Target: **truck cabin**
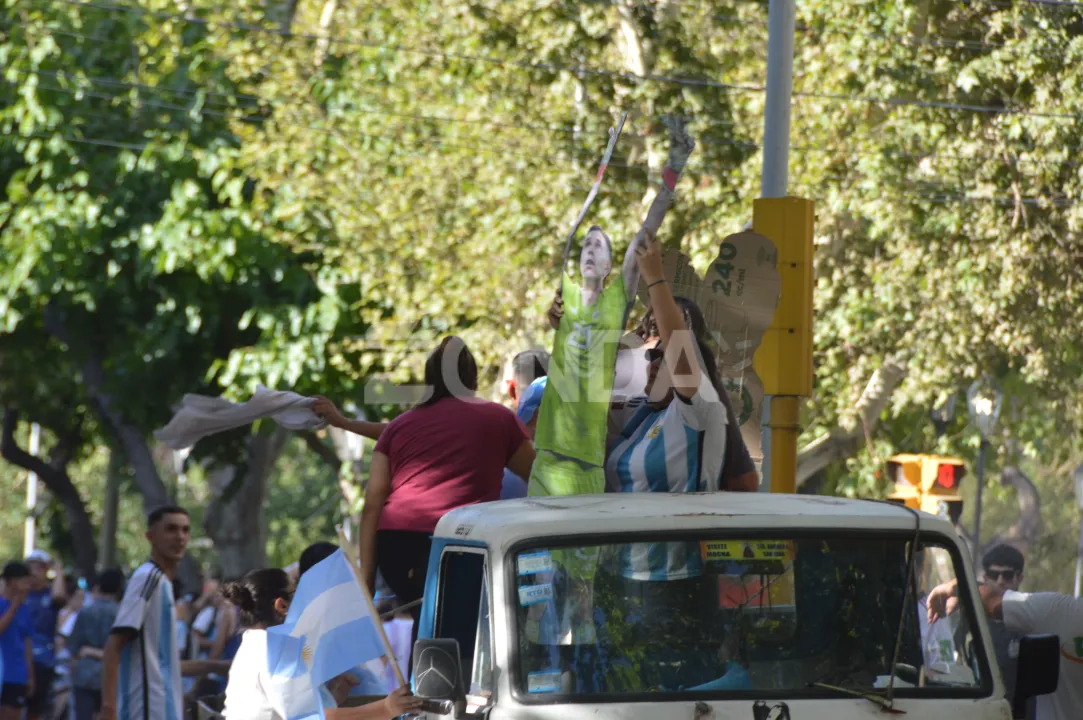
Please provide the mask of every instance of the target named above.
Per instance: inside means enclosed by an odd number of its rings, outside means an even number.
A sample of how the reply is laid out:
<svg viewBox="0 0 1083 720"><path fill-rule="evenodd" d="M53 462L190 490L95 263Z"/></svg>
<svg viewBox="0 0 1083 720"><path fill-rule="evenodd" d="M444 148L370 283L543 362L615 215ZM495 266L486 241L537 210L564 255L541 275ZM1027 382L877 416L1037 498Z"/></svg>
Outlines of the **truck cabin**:
<svg viewBox="0 0 1083 720"><path fill-rule="evenodd" d="M981 699L1002 704L1003 684L986 648L991 647L984 621L977 616L971 571L949 521L889 504L822 497L723 493L706 495L637 494L522 499L460 508L444 517L436 529L414 664L414 686L422 697L457 697L462 712L484 710L496 702L532 706L739 699L796 702L828 698L929 699L972 706ZM960 611L929 626L924 598L938 583L960 578ZM431 660L436 649L448 654L458 648L455 673ZM433 689L436 676L458 674L442 692Z"/></svg>

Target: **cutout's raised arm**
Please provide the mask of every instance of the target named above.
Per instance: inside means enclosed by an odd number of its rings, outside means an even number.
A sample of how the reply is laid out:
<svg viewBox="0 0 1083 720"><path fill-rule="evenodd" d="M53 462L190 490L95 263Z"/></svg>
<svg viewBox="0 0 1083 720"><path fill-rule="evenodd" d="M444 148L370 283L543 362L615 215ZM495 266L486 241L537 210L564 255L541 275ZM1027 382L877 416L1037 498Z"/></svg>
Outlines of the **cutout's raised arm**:
<svg viewBox="0 0 1083 720"><path fill-rule="evenodd" d="M636 260L636 251L644 242L648 235L656 236L664 218L674 199L676 183L679 179L695 146L695 142L687 130L684 119L667 115L662 121L669 130L670 140L669 156L663 174L661 185L648 211L646 218L626 252L623 265L625 286L630 308L639 286L639 271Z"/></svg>

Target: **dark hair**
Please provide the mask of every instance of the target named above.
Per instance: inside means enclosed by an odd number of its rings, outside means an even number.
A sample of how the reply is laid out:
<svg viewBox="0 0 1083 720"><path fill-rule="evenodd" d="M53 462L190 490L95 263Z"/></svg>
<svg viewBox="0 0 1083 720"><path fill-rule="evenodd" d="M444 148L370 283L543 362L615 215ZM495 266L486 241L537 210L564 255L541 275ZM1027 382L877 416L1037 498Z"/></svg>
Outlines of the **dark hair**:
<svg viewBox="0 0 1083 720"><path fill-rule="evenodd" d="M607 250L612 258L612 243L609 237L599 225L593 225L588 230L584 238L584 239L593 232L599 233L607 246Z"/></svg>
<svg viewBox="0 0 1083 720"><path fill-rule="evenodd" d="M339 547L331 542L321 541L312 544L303 551L300 557L298 568L298 577L303 575L314 566L334 553Z"/></svg>
<svg viewBox="0 0 1083 720"><path fill-rule="evenodd" d="M719 375L715 358L715 352L703 313L694 300L681 296L675 296L674 300L680 309L686 326L693 333L702 365L717 393L721 402L728 402L725 389ZM649 308L634 332L643 340L658 336L659 332L654 315L653 308Z"/></svg>
<svg viewBox="0 0 1083 720"><path fill-rule="evenodd" d="M532 349L521 352L514 357L512 362L514 379L523 386L519 389L525 391L525 387L537 379L547 375L547 369L550 358L549 353L541 349Z"/></svg>
<svg viewBox="0 0 1083 720"><path fill-rule="evenodd" d="M424 378L426 386L433 388L429 398L420 403L421 407L429 406L445 398L458 396L462 389L472 392L476 391L478 386L478 369L476 361L463 340L456 336L449 336L443 340L437 348L428 358L425 364ZM450 353L455 360L456 387L449 387L445 371L445 357Z"/></svg>
<svg viewBox="0 0 1083 720"><path fill-rule="evenodd" d="M240 580L225 584L221 591L223 596L239 609L242 624L247 627L258 625L273 626L280 624L281 620L274 606L277 599L290 597L291 589L290 578L284 570L277 568L266 568L250 571Z"/></svg>
<svg viewBox="0 0 1083 720"><path fill-rule="evenodd" d="M5 564L2 575L3 580L8 581L28 577L32 574L27 565L21 562L13 561Z"/></svg>
<svg viewBox="0 0 1083 720"><path fill-rule="evenodd" d="M994 547L985 554L982 561L983 567L988 572L993 565L1012 568L1019 573L1023 573L1025 561L1023 554L1016 548L1005 544L1001 544Z"/></svg>
<svg viewBox="0 0 1083 720"><path fill-rule="evenodd" d="M95 587L100 593L119 597L122 591L124 585L125 579L123 572L118 569L112 568L102 571L98 576L95 583Z"/></svg>
<svg viewBox="0 0 1083 720"><path fill-rule="evenodd" d="M147 517L147 525L148 529L154 527L164 516L172 514L184 514L186 517L190 515L187 510L177 505L163 505L156 508L149 513Z"/></svg>

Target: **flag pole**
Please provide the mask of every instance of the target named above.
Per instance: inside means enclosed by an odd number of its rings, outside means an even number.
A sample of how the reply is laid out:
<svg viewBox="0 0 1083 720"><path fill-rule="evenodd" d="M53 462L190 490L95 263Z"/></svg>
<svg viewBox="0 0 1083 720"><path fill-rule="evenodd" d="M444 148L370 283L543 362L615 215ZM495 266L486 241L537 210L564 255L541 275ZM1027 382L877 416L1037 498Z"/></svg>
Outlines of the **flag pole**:
<svg viewBox="0 0 1083 720"><path fill-rule="evenodd" d="M593 184L584 203L571 228L567 237L563 255L563 263L561 267L562 276L566 271L572 244L576 234L599 191L607 168L618 140L622 132L629 113L624 111L620 117L617 127L609 130L609 140L600 164Z"/></svg>
<svg viewBox="0 0 1083 720"><path fill-rule="evenodd" d="M362 577L360 560L355 556L349 543L345 537L342 526L338 525L336 530L341 548L345 556L364 599L369 609L387 657L391 664L398 685L406 689L408 685L384 629L382 620L376 610L372 597Z"/></svg>

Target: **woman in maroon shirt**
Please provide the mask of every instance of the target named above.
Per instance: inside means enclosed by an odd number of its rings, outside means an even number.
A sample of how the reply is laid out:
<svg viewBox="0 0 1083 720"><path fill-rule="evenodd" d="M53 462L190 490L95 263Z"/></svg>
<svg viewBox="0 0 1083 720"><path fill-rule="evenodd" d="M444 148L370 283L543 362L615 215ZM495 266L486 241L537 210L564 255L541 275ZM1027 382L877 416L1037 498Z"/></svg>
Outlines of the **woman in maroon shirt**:
<svg viewBox="0 0 1083 720"><path fill-rule="evenodd" d="M377 568L401 604L413 602L423 595L432 534L440 517L456 507L499 499L504 467L523 477L529 476L535 453L527 432L514 413L502 405L477 398L478 372L476 361L460 337L447 337L425 362L425 384L432 391L428 398L390 423L381 431L372 460L360 530L360 555L369 588L374 591ZM333 426L351 430L355 424L342 416L334 405L322 398L312 407ZM417 620L419 607L412 612Z"/></svg>

